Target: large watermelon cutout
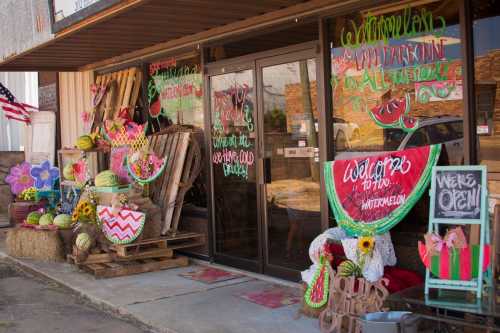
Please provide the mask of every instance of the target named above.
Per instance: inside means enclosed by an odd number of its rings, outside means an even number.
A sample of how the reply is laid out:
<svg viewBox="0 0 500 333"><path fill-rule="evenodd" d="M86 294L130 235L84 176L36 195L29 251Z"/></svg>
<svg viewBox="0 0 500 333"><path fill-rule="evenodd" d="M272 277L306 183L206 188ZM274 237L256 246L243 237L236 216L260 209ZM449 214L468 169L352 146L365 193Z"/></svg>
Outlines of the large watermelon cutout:
<svg viewBox="0 0 500 333"><path fill-rule="evenodd" d="M339 225L351 236L372 235L385 233L405 217L424 192L430 180L432 167L436 165L441 149L441 145L433 145L347 160L337 160L325 163L324 170L326 188L328 197L332 210Z"/></svg>
<svg viewBox="0 0 500 333"><path fill-rule="evenodd" d="M474 245L460 249L456 248L448 248L444 246L440 253L436 255L430 255L427 250L425 244L419 241L418 244L418 249L420 257L426 268L436 277L443 279L468 281L478 277L479 267L479 245ZM484 245L483 262L482 268L484 273L487 270L490 263L490 245Z"/></svg>

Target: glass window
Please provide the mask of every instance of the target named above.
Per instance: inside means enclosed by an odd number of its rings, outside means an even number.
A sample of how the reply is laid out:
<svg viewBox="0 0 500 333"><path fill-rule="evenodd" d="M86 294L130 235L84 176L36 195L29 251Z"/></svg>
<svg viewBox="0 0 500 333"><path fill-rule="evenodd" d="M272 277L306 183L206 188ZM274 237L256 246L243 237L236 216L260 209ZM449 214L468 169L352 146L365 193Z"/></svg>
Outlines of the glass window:
<svg viewBox="0 0 500 333"><path fill-rule="evenodd" d="M474 2L473 9L473 33L475 60L475 80L476 108L476 132L478 136L478 161L482 164L487 165L489 173L500 173L500 56L500 36L497 29L500 25L500 0L479 0ZM493 186L493 182L490 187L490 191L498 193L498 186Z"/></svg>
<svg viewBox="0 0 500 333"><path fill-rule="evenodd" d="M147 84L147 88L149 107L149 123L154 131L167 127L172 124L191 125L201 129L204 127L203 114L203 83L202 74L200 68L200 59L198 57L179 61L174 58L168 58L149 64L149 78Z"/></svg>
<svg viewBox="0 0 500 333"><path fill-rule="evenodd" d="M435 143L446 143L461 135L461 130L455 128L462 120L463 109L462 90L462 68L459 19L457 1L433 1L418 5L383 5L332 19L330 27L331 45L331 82L333 103L334 139L335 158L340 159L361 156L368 151L389 151ZM463 149L446 149L447 153L455 155L449 161L463 161ZM344 126L351 129L338 135ZM425 126L429 128L418 129Z"/></svg>
<svg viewBox="0 0 500 333"><path fill-rule="evenodd" d="M414 132L411 136L407 143L406 148L410 148L415 147L422 146L430 144L431 141L428 134L429 128L427 127L422 127Z"/></svg>

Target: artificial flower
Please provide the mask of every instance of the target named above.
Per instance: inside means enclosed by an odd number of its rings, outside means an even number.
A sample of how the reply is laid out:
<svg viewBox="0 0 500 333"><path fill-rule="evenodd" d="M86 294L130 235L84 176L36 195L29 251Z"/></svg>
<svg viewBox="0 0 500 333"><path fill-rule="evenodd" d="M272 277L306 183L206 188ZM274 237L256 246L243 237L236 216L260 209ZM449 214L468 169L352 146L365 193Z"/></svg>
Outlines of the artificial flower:
<svg viewBox="0 0 500 333"><path fill-rule="evenodd" d="M4 179L10 186L12 193L16 195L33 186L34 180L30 173L32 168L31 164L27 162L22 163L17 165L11 168L9 175Z"/></svg>
<svg viewBox="0 0 500 333"><path fill-rule="evenodd" d="M373 251L375 242L374 238L372 237L363 236L358 239L358 248L362 254L369 254Z"/></svg>
<svg viewBox="0 0 500 333"><path fill-rule="evenodd" d="M44 161L41 165L33 166L31 170L31 175L35 180L35 184L34 184L37 189L52 189L56 181L59 177L59 169L56 167L52 167L49 161Z"/></svg>
<svg viewBox="0 0 500 333"><path fill-rule="evenodd" d="M83 209L83 214L86 216L90 216L92 213L92 208L89 206L85 206Z"/></svg>

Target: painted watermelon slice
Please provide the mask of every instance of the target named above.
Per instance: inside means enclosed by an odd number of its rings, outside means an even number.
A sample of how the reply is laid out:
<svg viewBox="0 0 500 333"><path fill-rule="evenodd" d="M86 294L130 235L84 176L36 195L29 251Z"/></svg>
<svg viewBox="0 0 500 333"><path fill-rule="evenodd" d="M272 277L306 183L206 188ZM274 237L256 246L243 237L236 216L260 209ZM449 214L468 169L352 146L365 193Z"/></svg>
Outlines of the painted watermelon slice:
<svg viewBox="0 0 500 333"><path fill-rule="evenodd" d="M97 216L102 225L102 230L106 238L111 242L115 244L128 244L134 241L142 233L145 222L145 214L141 212L127 209L122 209L115 213L111 206L105 206L97 205Z"/></svg>
<svg viewBox="0 0 500 333"><path fill-rule="evenodd" d="M415 131L419 126L419 120L415 118L406 115L402 115L404 116L401 116L399 121L400 127L404 130L402 131L408 132L410 133Z"/></svg>
<svg viewBox="0 0 500 333"><path fill-rule="evenodd" d="M388 101L369 110L369 114L374 121L379 126L383 128L390 128L399 126L401 117L408 114L410 110L410 97L408 93L403 97L398 99L396 98L391 99Z"/></svg>
<svg viewBox="0 0 500 333"><path fill-rule="evenodd" d="M432 145L377 155L346 160L337 160L325 163L324 169L326 189L331 208L339 225L351 236L382 234L386 232L399 222L410 210L419 199L425 190L430 180L432 167L436 165L441 149L441 145Z"/></svg>
<svg viewBox="0 0 500 333"><path fill-rule="evenodd" d="M328 300L329 288L329 281L330 281L327 261L323 258L321 259L322 263L318 268L311 282L304 295L305 303L312 308L319 308L326 304Z"/></svg>
<svg viewBox="0 0 500 333"><path fill-rule="evenodd" d="M150 112L151 117L156 118L160 115L161 111L161 104L159 99L157 99L154 103L150 105L149 114Z"/></svg>
<svg viewBox="0 0 500 333"><path fill-rule="evenodd" d="M428 255L425 244L419 241L418 244L418 249L420 257L425 266L433 275L442 279L459 280L469 281L470 279L478 277L479 255L479 245L474 245L461 249L450 249L444 247L439 255ZM483 272L484 272L488 269L490 262L490 245L484 245Z"/></svg>

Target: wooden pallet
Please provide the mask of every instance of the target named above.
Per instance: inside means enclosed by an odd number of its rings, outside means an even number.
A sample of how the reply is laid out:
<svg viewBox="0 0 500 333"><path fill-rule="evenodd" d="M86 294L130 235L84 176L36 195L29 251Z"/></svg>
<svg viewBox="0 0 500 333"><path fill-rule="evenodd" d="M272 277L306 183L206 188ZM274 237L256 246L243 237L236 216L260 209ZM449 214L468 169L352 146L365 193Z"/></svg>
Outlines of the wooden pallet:
<svg viewBox="0 0 500 333"><path fill-rule="evenodd" d="M109 278L156 271L172 268L189 266L189 262L187 257L180 256L175 258L155 258L149 259L129 260L122 262L98 263L81 265L80 267L84 270L95 276L97 278Z"/></svg>
<svg viewBox="0 0 500 333"><path fill-rule="evenodd" d="M174 250L180 249L200 246L205 244L205 235L200 233L188 232L178 232L174 235L168 236L160 238L165 242L167 248Z"/></svg>
<svg viewBox="0 0 500 333"><path fill-rule="evenodd" d="M144 259L144 256L150 255L149 258L154 257L173 257L173 249L168 249L164 240L158 238L156 239L151 239L135 242L131 244L115 244L110 246L110 250L116 253L117 257L129 259ZM136 257L141 256L143 257Z"/></svg>
<svg viewBox="0 0 500 333"><path fill-rule="evenodd" d="M83 261L79 259L77 255L73 254L68 254L67 257L67 262L72 264L79 265L97 264L104 263L108 263L114 261L113 254L109 253L103 253L99 254L89 254L87 258Z"/></svg>

